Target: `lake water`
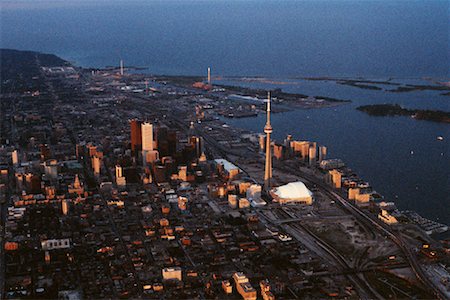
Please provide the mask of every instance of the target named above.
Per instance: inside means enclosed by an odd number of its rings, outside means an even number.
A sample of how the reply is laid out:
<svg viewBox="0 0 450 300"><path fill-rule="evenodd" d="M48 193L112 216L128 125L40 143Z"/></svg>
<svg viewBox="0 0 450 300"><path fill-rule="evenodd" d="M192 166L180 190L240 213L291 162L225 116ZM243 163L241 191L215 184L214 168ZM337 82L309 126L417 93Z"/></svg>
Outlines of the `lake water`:
<svg viewBox="0 0 450 300"><path fill-rule="evenodd" d="M449 1L381 0L232 1L89 1L85 0L63 1L1 0L0 5L0 47L47 52L56 54L80 66L99 67L118 64L121 57L126 65L147 66L153 74L194 75L205 74L208 66L212 67L213 75L228 76L238 75L245 76L256 75L283 79L306 76L358 77L371 78L400 78L401 82L419 80L423 77L449 78L449 28L448 23ZM283 139L288 132L300 139L314 140L327 146L331 156L342 158L361 176L372 183L376 190L386 196L387 200L395 200L402 209L413 209L427 217L450 223L450 182L448 150L449 125L414 120L404 117L374 118L355 110L357 105L377 103L399 103L406 107L449 110L449 97L440 96L438 92L424 91L397 94L338 85L332 82L297 81L290 79L292 83L279 86L286 91L351 99L354 103L335 108L312 110L298 110L273 116L274 138ZM229 121L235 125L260 132L264 122L264 116ZM272 88L277 86L247 81L246 85ZM438 142L436 136L443 136L446 141Z"/></svg>
<svg viewBox="0 0 450 300"><path fill-rule="evenodd" d="M371 183L375 190L385 196L385 201L394 201L400 209L417 211L424 216L450 224L450 193L449 125L447 124L416 120L406 117L372 117L355 109L360 105L379 103L397 103L409 108L423 108L449 110L449 97L434 91L418 91L403 93L393 93L384 91L368 90L337 84L331 81L315 81L291 80L292 84L281 85L232 80L223 80L219 83L266 89L281 88L286 92L326 96L352 100L352 103L333 108L298 110L272 115L273 137L281 142L289 133L297 139L315 141L328 147L328 158L341 158L360 176ZM237 119L224 119L231 125L261 133L265 123L265 114L256 117ZM443 136L445 141L438 141L437 136Z"/></svg>
<svg viewBox="0 0 450 300"><path fill-rule="evenodd" d="M214 74L229 75L298 76L361 76L365 77L388 76L394 77L449 76L449 28L448 24L449 0L361 0L237 1L193 1L189 0L169 1L104 0L92 1L85 0L57 1L1 0L0 47L42 51L57 54L82 66L93 66L118 65L120 58L124 58L125 64L147 66L151 72L158 74L205 74L207 66L211 66Z"/></svg>

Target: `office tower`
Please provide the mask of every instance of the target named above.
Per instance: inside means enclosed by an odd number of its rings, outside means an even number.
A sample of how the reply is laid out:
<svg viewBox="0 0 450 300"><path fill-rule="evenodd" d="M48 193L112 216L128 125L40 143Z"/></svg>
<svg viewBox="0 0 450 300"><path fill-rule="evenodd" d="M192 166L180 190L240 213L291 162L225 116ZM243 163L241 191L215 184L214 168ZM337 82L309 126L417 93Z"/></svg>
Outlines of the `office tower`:
<svg viewBox="0 0 450 300"><path fill-rule="evenodd" d="M12 163L15 167L16 166L19 164L19 155L17 150L14 150L12 153Z"/></svg>
<svg viewBox="0 0 450 300"><path fill-rule="evenodd" d="M116 178L123 177L122 167L120 165L116 165L115 171L116 177Z"/></svg>
<svg viewBox="0 0 450 300"><path fill-rule="evenodd" d="M326 176L325 181L334 187L338 189L341 188L342 184L342 174L340 171L333 169L334 170L330 170Z"/></svg>
<svg viewBox="0 0 450 300"><path fill-rule="evenodd" d="M50 200L55 198L56 196L56 188L53 186L45 186L45 194L47 199L51 199Z"/></svg>
<svg viewBox="0 0 450 300"><path fill-rule="evenodd" d="M327 147L325 146L320 146L319 149L319 163L325 159L326 159L327 151Z"/></svg>
<svg viewBox="0 0 450 300"><path fill-rule="evenodd" d="M85 145L84 143L82 144L77 144L76 147L76 154L77 160L83 160L85 155Z"/></svg>
<svg viewBox="0 0 450 300"><path fill-rule="evenodd" d="M30 183L30 192L34 194L37 194L42 192L42 186L41 177L38 175L34 174L31 178Z"/></svg>
<svg viewBox="0 0 450 300"><path fill-rule="evenodd" d="M67 215L69 210L69 207L67 199L63 199L61 202L62 208L62 213L65 215Z"/></svg>
<svg viewBox="0 0 450 300"><path fill-rule="evenodd" d="M292 139L292 135L287 135L286 139L284 140L284 144L286 148L291 148L291 142L293 141Z"/></svg>
<svg viewBox="0 0 450 300"><path fill-rule="evenodd" d="M153 163L158 160L159 160L159 152L157 150L154 150L150 151L145 151L144 154L143 159L145 164Z"/></svg>
<svg viewBox="0 0 450 300"><path fill-rule="evenodd" d="M314 142L310 144L309 149L308 158L309 156L309 165L311 166L315 164L316 162L317 151L317 147L315 142Z"/></svg>
<svg viewBox="0 0 450 300"><path fill-rule="evenodd" d="M56 160L49 160L44 163L44 169L46 177L51 180L56 180L58 176L58 165Z"/></svg>
<svg viewBox="0 0 450 300"><path fill-rule="evenodd" d="M177 133L175 130L169 130L167 139L168 143L168 147L169 155L173 157L176 155L178 142Z"/></svg>
<svg viewBox="0 0 450 300"><path fill-rule="evenodd" d="M95 176L99 176L100 175L101 165L101 158L99 156L95 155L92 158L92 165L93 171Z"/></svg>
<svg viewBox="0 0 450 300"><path fill-rule="evenodd" d="M178 178L183 181L187 181L187 166L179 166L178 169Z"/></svg>
<svg viewBox="0 0 450 300"><path fill-rule="evenodd" d="M265 136L264 134L260 134L258 137L259 147L259 149L261 153L264 152L265 142Z"/></svg>
<svg viewBox="0 0 450 300"><path fill-rule="evenodd" d="M196 158L199 158L203 152L203 137L191 136L189 140L189 144L194 147L195 151Z"/></svg>
<svg viewBox="0 0 450 300"><path fill-rule="evenodd" d="M153 149L153 126L151 123L145 122L141 125L142 143L142 150L145 151L152 151Z"/></svg>
<svg viewBox="0 0 450 300"><path fill-rule="evenodd" d="M283 146L278 144L274 144L273 147L273 155L276 159L280 160L284 158L284 148Z"/></svg>
<svg viewBox="0 0 450 300"><path fill-rule="evenodd" d="M116 170L115 168L116 174L116 183L118 187L125 187L126 185L126 179L123 175L123 171L121 166L120 165L116 165Z"/></svg>
<svg viewBox="0 0 450 300"><path fill-rule="evenodd" d="M40 147L41 157L41 161L45 161L49 159L50 159L51 155L50 149L48 145L46 144L41 144Z"/></svg>
<svg viewBox="0 0 450 300"><path fill-rule="evenodd" d="M291 146L293 141L292 136L293 135L287 135L286 139L284 141L285 151L286 151L285 155L288 159L289 158L292 156L293 152L292 146Z"/></svg>
<svg viewBox="0 0 450 300"><path fill-rule="evenodd" d="M252 184L247 190L246 193L246 197L249 201L256 200L261 198L261 192L262 190L260 185L256 184Z"/></svg>
<svg viewBox="0 0 450 300"><path fill-rule="evenodd" d="M89 157L94 157L92 156L96 155L97 151L97 146L93 145L94 144L90 144L88 145Z"/></svg>
<svg viewBox="0 0 450 300"><path fill-rule="evenodd" d="M135 119L130 120L131 138L131 149L133 153L136 153L142 149L142 139L141 122Z"/></svg>
<svg viewBox="0 0 450 300"><path fill-rule="evenodd" d="M270 123L270 105L271 101L270 92L268 92L267 107L267 117L266 124L264 128L264 132L266 133L266 149L265 166L264 185L264 189L267 191L271 190L270 189L271 180L272 176L272 167L271 146L271 142L270 135L273 131L272 127Z"/></svg>

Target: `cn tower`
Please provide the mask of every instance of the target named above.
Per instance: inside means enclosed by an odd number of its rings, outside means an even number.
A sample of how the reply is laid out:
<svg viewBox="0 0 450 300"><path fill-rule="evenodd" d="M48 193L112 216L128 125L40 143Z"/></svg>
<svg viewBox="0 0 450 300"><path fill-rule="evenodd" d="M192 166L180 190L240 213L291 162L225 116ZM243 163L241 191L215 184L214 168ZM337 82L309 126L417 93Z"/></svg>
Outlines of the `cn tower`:
<svg viewBox="0 0 450 300"><path fill-rule="evenodd" d="M270 135L273 131L272 127L270 123L270 107L271 99L270 92L268 92L267 107L267 117L266 124L264 128L264 132L266 133L266 148L265 165L264 186L264 190L268 192L270 189L270 183L272 176L272 163L271 146L271 142Z"/></svg>

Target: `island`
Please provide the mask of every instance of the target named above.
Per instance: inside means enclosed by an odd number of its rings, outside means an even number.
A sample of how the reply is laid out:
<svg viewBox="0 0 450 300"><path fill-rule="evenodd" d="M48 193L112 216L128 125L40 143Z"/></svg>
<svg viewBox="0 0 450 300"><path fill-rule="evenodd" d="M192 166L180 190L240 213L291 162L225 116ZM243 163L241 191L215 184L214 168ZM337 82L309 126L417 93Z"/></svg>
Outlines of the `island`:
<svg viewBox="0 0 450 300"><path fill-rule="evenodd" d="M357 109L368 114L372 116L409 116L415 119L420 120L424 120L442 123L450 123L450 112L435 110L406 109L397 104L378 104L374 105L366 105L357 107Z"/></svg>

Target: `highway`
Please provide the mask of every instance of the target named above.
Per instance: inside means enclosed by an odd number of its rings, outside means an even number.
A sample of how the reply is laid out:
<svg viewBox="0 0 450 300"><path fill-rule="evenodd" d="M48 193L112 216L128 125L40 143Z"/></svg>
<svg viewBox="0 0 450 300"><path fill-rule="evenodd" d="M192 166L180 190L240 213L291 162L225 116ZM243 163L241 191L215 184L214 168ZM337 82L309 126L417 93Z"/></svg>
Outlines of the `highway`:
<svg viewBox="0 0 450 300"><path fill-rule="evenodd" d="M353 215L358 220L363 223L370 224L374 228L378 230L378 232L391 239L401 250L407 259L411 268L417 277L434 295L440 299L447 299L446 295L437 287L434 284L427 276L422 269L415 255L407 244L403 241L401 237L396 235L386 226L373 219L345 199L333 190L323 182L318 181L317 179L313 177L296 170L296 173L304 179L310 184L314 184L321 189L321 191L338 201L338 203Z"/></svg>
<svg viewBox="0 0 450 300"><path fill-rule="evenodd" d="M383 299L383 297L376 292L365 279L364 276L360 276L361 271L356 272L352 268L349 263L339 252L326 242L310 230L304 226L299 222L286 226L282 226L291 234L295 235L299 233L297 233L292 231L300 230L307 233L311 237L314 239L315 244L321 248L335 263L339 267L343 273L347 273L347 277L354 285L361 294L359 295L363 298L368 299ZM285 210L285 213L291 217L291 218L296 216L290 215Z"/></svg>
<svg viewBox="0 0 450 300"><path fill-rule="evenodd" d="M278 168L300 177L306 183L312 186L317 186L321 192L336 200L343 208L354 216L359 222L363 224L368 231L375 235L375 231L378 233L390 238L400 249L408 260L409 265L419 280L423 283L425 287L439 299L447 299L445 294L429 279L422 269L413 252L406 243L386 226L373 219L349 202L323 182L312 176L304 173L297 169L292 168L282 163L280 166L274 166L274 169ZM197 130L196 133L202 136L205 141L218 152L222 154L222 157L227 158L227 154L230 154L240 156L236 151L232 151L215 142L213 138L209 137L205 131ZM244 168L233 162L235 164L239 167L248 175Z"/></svg>
<svg viewBox="0 0 450 300"><path fill-rule="evenodd" d="M5 299L5 267L5 254L4 245L5 239L4 241L5 233L5 226L4 226L6 218L7 206L6 204L0 204L0 209L1 219L0 224L1 228L0 233L0 282L0 299Z"/></svg>
<svg viewBox="0 0 450 300"><path fill-rule="evenodd" d="M373 219L345 199L343 195L340 195L323 182L312 176L304 173L297 169L291 168L284 163L279 166L274 166L274 169L278 168L282 170L286 171L301 178L306 184L317 186L324 194L328 195L331 199L335 199L342 207L352 215L370 232L374 235L378 233L390 238L396 244L397 244L407 259L411 268L419 280L437 297L441 299L446 299L446 297L425 274L412 250L406 244L401 237L397 235L384 225ZM196 126L195 133L203 138L207 145L208 144L212 153L216 156L228 159L229 155L245 158L243 153L225 147L217 143L214 138L210 137L206 130L202 130ZM170 120L187 130L188 125L180 121L186 118L186 113L176 108L176 112L169 116ZM232 162L239 167L250 177L244 168L233 160ZM261 183L262 179L256 181Z"/></svg>
<svg viewBox="0 0 450 300"><path fill-rule="evenodd" d="M285 227L292 227L295 231L295 227L301 227L302 230L308 232L309 235L314 238L315 242L323 251L327 253L330 258L335 262L335 264L341 268L342 273L346 270L352 269L347 262L337 251L306 228L298 223ZM348 274L346 275L357 288L360 293L366 298L375 299L382 299L381 295L380 295L365 281L364 277L362 278L357 274ZM237 152L230 153L231 151L222 146L217 143L213 139L203 132L197 129L197 133L201 135L206 142L220 152L222 157L227 158L227 153L240 156ZM245 170L245 169L238 165L242 169L246 175L251 176ZM294 232L287 232L293 235L297 234ZM295 218L295 216L288 216L291 218ZM235 162L232 163L236 164Z"/></svg>

